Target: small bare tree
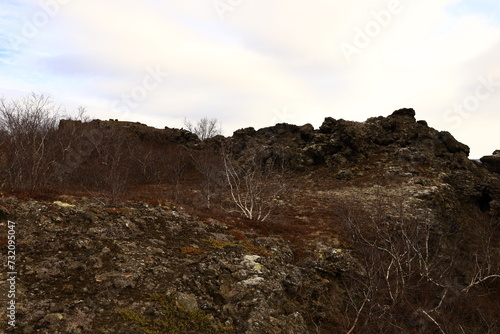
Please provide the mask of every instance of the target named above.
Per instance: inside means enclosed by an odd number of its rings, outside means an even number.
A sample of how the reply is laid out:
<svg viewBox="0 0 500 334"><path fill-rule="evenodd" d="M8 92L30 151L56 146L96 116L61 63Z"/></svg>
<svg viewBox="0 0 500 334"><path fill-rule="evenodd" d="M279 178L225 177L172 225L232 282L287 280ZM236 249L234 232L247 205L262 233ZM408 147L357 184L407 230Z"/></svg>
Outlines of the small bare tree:
<svg viewBox="0 0 500 334"><path fill-rule="evenodd" d="M224 169L226 181L228 185L231 202L236 206L238 211L246 218L261 221L265 221L276 206L278 197L284 191L285 185L283 180L284 172L283 158L275 156L268 156L264 150L255 148L250 150L249 155L245 161L238 163L230 153L226 152L223 155Z"/></svg>
<svg viewBox="0 0 500 334"><path fill-rule="evenodd" d="M209 138L222 134L222 128L221 124L218 120L214 118L210 119L207 117L205 117L200 120L195 125L186 119L184 121L184 125L186 126L187 130L197 135L199 139L203 141Z"/></svg>

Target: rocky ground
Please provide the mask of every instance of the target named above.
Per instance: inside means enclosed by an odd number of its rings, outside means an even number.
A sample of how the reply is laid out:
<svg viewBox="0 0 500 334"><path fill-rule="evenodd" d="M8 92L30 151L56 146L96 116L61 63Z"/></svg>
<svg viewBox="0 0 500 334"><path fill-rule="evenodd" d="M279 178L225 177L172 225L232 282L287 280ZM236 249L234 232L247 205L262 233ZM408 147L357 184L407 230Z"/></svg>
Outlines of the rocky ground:
<svg viewBox="0 0 500 334"><path fill-rule="evenodd" d="M2 231L6 230L7 218L16 222L17 260L16 300L17 304L16 329L15 333L141 333L132 322L125 322L117 311L125 309L146 313L154 307L147 297L154 293L176 296L181 304L190 309L200 309L212 315L221 322L232 326L239 333L309 333L304 318L305 309L297 297L322 293L325 288L324 276L333 275L347 265L346 259L334 248L324 245L316 253L325 255L322 261L296 261L289 242L279 238L250 236L217 220L200 220L168 205L154 205L142 203L124 203L119 206L107 206L89 199L74 199L71 203L23 201L3 197L0 202L2 217ZM5 271L1 281L5 292L6 283ZM4 308L1 320L5 319ZM297 289L306 290L298 294Z"/></svg>
<svg viewBox="0 0 500 334"><path fill-rule="evenodd" d="M498 151L480 163L467 159L468 148L447 133L435 131L422 121L417 122L412 109L402 109L387 117L378 117L359 123L327 118L321 127L281 125L256 131L251 128L238 131L228 139L215 138L214 143L224 140L241 160L257 146L265 147L269 155L284 154L288 170L281 182L287 186L277 199L271 217L263 223L243 218L236 212L227 213L227 202L220 202L222 208L201 209L200 201L188 200L201 194L190 185L180 192L181 202L159 195L142 198L136 193L118 200L107 197L58 194L36 199L5 192L0 196L0 226L1 262L15 266L2 271L0 279L0 333L243 333L248 334L367 333L401 333L401 325L409 333L453 333L459 327L466 333L496 333L499 324L493 320L500 310L498 291L500 227L497 222L500 211L500 180L498 176ZM9 325L7 304L12 300L16 301L15 328ZM199 148L195 139L171 130L175 139ZM15 258L8 257L9 237L15 235ZM140 138L147 137L145 127L140 127ZM189 328L174 328L181 323L191 323ZM153 135L163 138L162 130Z"/></svg>
<svg viewBox="0 0 500 334"><path fill-rule="evenodd" d="M339 226L331 226L335 216L344 209L332 199L352 202L362 196L365 207L387 206L386 210L399 210L402 205L410 212L427 212L426 219L435 222L434 212L426 204L427 200L445 196L451 190L449 185L364 186L355 188L347 183L342 187L310 190L306 197L311 199L307 206L295 208L295 233L282 233L283 225L269 231L270 222L256 223L251 228L239 219L230 218L226 221L196 217L168 202L127 202L109 205L95 199L64 197L59 201L27 201L5 196L0 201L2 234L6 235L8 219L16 222L16 330L7 329L6 333L143 333L136 322L124 319L120 311L129 310L141 315L160 317L161 311L150 298L152 294L174 296L183 309L204 311L214 324L224 324L238 333L305 333L328 332L319 329L326 324L332 328L342 328L338 308L345 294L339 280L345 272L357 272L356 260L351 256L351 247L338 238ZM1 280L3 303L8 285L4 271ZM321 206L330 202L331 210ZM318 214L317 223L310 212ZM324 211L330 211L331 218L324 215ZM316 211L310 204L316 202ZM5 307L1 318L5 320Z"/></svg>

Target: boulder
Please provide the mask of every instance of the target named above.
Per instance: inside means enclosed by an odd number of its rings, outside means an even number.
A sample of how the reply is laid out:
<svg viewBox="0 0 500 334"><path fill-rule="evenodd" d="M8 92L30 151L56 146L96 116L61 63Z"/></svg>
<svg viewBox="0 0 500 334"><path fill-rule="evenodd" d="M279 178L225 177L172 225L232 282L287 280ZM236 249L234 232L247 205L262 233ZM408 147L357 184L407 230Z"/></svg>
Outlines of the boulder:
<svg viewBox="0 0 500 334"><path fill-rule="evenodd" d="M500 150L495 150L492 155L485 156L480 159L480 160L487 169L491 172L496 173L500 173Z"/></svg>

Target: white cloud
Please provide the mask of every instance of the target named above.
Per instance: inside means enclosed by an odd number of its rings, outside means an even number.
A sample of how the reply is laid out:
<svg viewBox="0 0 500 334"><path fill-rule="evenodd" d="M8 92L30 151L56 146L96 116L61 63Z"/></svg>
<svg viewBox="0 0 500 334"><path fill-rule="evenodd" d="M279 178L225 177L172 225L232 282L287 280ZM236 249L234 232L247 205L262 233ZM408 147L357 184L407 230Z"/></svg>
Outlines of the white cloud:
<svg viewBox="0 0 500 334"><path fill-rule="evenodd" d="M472 147L474 157L489 153L490 147L476 139L491 123L500 94L500 88L458 127L444 116L446 111L472 93L479 77L495 76L500 81L500 68L496 59L500 48L500 27L489 15L493 7L500 11L500 5L490 1L422 0L417 2L388 0L353 2L325 0L281 0L269 1L259 0L232 2L233 10L225 11L222 19L211 1L186 0L156 1L62 1L59 12L19 54L2 58L0 69L6 73L0 80L1 90L47 90L59 99L89 106L89 112L103 118L126 117L153 125L181 126L184 116L194 118L208 116L221 118L227 133L244 126L266 127L278 119L274 110L290 110L285 120L296 123L310 122L317 127L325 116L358 120L389 113L401 107L415 107L418 118L427 120L438 129L451 131ZM156 66L170 73L163 83L126 114L113 112L110 105L142 83L148 67ZM348 62L340 47L342 43L354 43L358 29L377 28L377 17L386 21L363 48ZM22 14L27 18L41 8L35 1L29 2L31 10ZM397 13L387 14L393 3L399 4ZM489 140L500 141L492 129Z"/></svg>

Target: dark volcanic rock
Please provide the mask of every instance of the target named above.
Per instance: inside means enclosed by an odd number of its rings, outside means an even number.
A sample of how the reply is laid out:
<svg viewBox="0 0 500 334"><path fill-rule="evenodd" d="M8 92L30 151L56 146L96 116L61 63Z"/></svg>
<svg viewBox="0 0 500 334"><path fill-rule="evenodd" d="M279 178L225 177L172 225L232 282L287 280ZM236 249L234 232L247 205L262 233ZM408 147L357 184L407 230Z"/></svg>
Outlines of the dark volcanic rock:
<svg viewBox="0 0 500 334"><path fill-rule="evenodd" d="M470 148L459 142L449 132L432 129L425 121L415 121L415 109L406 108L394 111L390 116L370 118L365 123L327 117L317 131L309 124L301 127L285 124L281 124L256 131L252 128L237 131L233 137L228 139L241 157L257 147L265 147L270 155L283 154L289 167L298 170L305 170L310 166L318 166L325 165L333 170L339 179L350 180L358 174L375 173L378 168L383 175L397 164L398 175L416 175L415 170L424 168L436 177L441 173L447 182L455 187L465 196L474 201L491 196L494 202L500 200L499 181L496 176L492 176L490 172L499 172L499 154L481 158L484 166L478 165L468 159Z"/></svg>
<svg viewBox="0 0 500 334"><path fill-rule="evenodd" d="M500 173L500 150L496 150L493 154L494 155L485 156L480 159L481 161L489 171L496 173Z"/></svg>
<svg viewBox="0 0 500 334"><path fill-rule="evenodd" d="M238 241L233 235L244 235L213 219L207 222L166 206L153 206L143 203L129 202L119 206L104 206L97 201L82 199L70 203L23 202L13 198L0 198L0 207L12 208L6 215L14 222L19 236L18 247L23 253L17 264L20 279L17 283L17 322L16 333L143 333L130 322L125 322L117 312L122 309L145 310L149 307L148 295L156 293L176 296L178 302L190 310L203 310L222 322L230 323L238 333L260 334L265 333L310 333L305 320L307 309L295 301L297 294L290 290L295 285L303 289L323 289L324 282L317 271L333 267L348 268L347 257L339 257L316 264L317 270L295 263L290 243L284 239L263 237Z"/></svg>
<svg viewBox="0 0 500 334"><path fill-rule="evenodd" d="M379 159L390 160L390 155L395 153L401 148L408 148L411 155L406 160L415 163L423 163L441 168L449 165L454 166L467 164L469 148L456 140L447 132L440 132L428 126L425 121L415 121L415 113L413 109L406 108L395 111L390 116L371 118L364 123L342 120L337 120L328 116L318 130L314 130L310 124L301 127L285 124L281 124L256 131L252 128L238 130L231 139L233 146L242 150L256 146L248 144L252 141L258 145L281 147L284 152L293 156L287 160L292 162L292 167L303 169L309 165L315 165L326 164L335 169L349 168L351 164L358 164L371 160L375 157Z"/></svg>
<svg viewBox="0 0 500 334"><path fill-rule="evenodd" d="M457 141L449 132L443 131L439 133L437 138L444 144L444 145L449 153L463 153L467 156L468 156L470 151L469 147Z"/></svg>
<svg viewBox="0 0 500 334"><path fill-rule="evenodd" d="M393 112L391 116L396 117L400 116L413 118L414 119L416 114L414 109L410 108L402 108L404 109L400 109Z"/></svg>

